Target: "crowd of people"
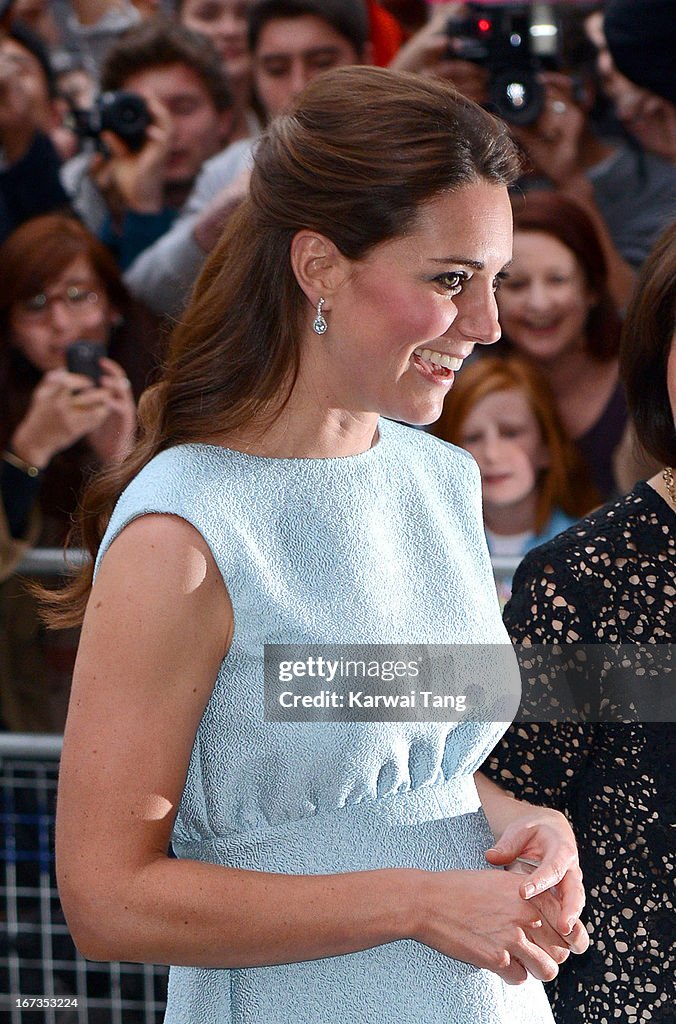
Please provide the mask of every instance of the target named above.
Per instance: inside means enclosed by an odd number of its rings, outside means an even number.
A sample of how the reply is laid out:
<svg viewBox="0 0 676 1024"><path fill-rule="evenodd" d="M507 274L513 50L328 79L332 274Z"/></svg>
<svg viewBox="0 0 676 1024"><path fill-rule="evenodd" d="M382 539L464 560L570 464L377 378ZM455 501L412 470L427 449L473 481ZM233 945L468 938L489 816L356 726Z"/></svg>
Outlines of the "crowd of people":
<svg viewBox="0 0 676 1024"><path fill-rule="evenodd" d="M12 0L0 14L0 729L62 733L94 567L99 600L86 613L62 768L61 889L72 932L90 956L174 963L167 1020L386 1020L549 1021L545 981L557 1024L666 1021L671 865L663 771L671 740L663 723L566 723L433 725L295 726L286 737L251 714L260 682L257 645L281 643L495 644L504 642L489 557L520 561L503 621L513 644L671 644L675 630L676 194L676 87L672 67L676 18L667 0L552 3L557 55L528 65L538 86L526 116L498 105L495 65L477 45L511 5L372 0ZM56 597L29 585L15 570L32 547L63 547L76 524L93 561ZM87 918L103 919L130 894L129 918L103 936ZM149 795L166 804L137 835L134 807ZM488 864L534 870L534 898L519 873L487 873ZM576 832L588 894L585 914L569 820ZM525 700L545 674L535 656L524 679ZM121 729L129 760L109 769ZM499 918L489 938L480 921L495 910ZM455 906L446 916L432 909L434 898ZM106 886L86 866L107 865ZM449 811L429 810L427 790ZM118 680L121 649L131 678Z"/></svg>

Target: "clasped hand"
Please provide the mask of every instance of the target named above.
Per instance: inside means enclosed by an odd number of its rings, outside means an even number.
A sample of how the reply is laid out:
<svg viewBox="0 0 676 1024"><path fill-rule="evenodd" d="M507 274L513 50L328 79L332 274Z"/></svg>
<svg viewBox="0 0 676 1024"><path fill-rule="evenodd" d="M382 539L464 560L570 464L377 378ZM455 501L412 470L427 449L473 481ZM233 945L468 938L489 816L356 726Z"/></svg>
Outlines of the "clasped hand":
<svg viewBox="0 0 676 1024"><path fill-rule="evenodd" d="M589 945L589 937L579 918L585 903L585 897L575 838L567 819L559 811L538 807L533 808L507 826L496 846L486 852L486 858L493 866L502 866L519 877L519 895L536 909L539 918L549 929L534 935L536 943L547 949L538 938L551 941L550 929L554 934L555 962L560 963L572 952L578 954L585 952ZM562 959L559 952L565 953Z"/></svg>
<svg viewBox="0 0 676 1024"><path fill-rule="evenodd" d="M492 971L509 984L521 984L530 975L542 981L552 980L570 953L583 953L589 946L589 937L579 919L585 900L574 835L565 817L557 811L533 807L507 825L495 847L487 851L486 858L495 867L506 867L506 871L453 871L428 874L426 881L428 899L422 901L429 910L416 937L444 954Z"/></svg>

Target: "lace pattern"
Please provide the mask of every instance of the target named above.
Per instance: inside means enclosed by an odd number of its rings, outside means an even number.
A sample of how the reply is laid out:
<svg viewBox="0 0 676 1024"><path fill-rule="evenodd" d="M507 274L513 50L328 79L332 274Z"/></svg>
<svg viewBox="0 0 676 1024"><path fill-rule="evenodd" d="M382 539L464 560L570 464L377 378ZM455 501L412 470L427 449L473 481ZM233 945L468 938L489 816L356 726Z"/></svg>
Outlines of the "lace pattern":
<svg viewBox="0 0 676 1024"><path fill-rule="evenodd" d="M548 990L558 1024L672 1023L674 1019L673 978L673 836L673 724L517 724L510 729L485 766L487 773L521 798L557 807L568 815L576 831L587 892L585 919L593 943L583 957L570 957ZM512 599L505 610L505 621L513 641L528 645L559 642L660 644L673 642L676 636L676 514L648 484L640 483L628 496L603 508L527 556L515 576Z"/></svg>

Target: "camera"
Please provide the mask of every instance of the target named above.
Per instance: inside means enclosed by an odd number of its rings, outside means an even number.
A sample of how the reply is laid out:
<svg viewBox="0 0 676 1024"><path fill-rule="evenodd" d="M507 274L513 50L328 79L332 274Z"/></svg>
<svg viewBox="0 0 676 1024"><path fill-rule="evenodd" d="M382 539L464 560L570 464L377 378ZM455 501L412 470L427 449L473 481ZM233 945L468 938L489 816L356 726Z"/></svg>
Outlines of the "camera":
<svg viewBox="0 0 676 1024"><path fill-rule="evenodd" d="M486 68L489 75L487 108L508 122L519 125L531 125L538 117L544 104L544 91L538 77L541 71L561 68L561 29L555 3L511 3L492 4L470 3L468 16L462 19L450 18L445 31L453 42L446 56L473 62Z"/></svg>
<svg viewBox="0 0 676 1024"><path fill-rule="evenodd" d="M138 152L145 142L147 129L151 122L151 117L144 99L135 93L123 90L104 92L97 99L93 107L88 110L74 109L71 113L72 128L82 137L94 139L98 148L102 149L101 132L110 131L116 135L134 152Z"/></svg>

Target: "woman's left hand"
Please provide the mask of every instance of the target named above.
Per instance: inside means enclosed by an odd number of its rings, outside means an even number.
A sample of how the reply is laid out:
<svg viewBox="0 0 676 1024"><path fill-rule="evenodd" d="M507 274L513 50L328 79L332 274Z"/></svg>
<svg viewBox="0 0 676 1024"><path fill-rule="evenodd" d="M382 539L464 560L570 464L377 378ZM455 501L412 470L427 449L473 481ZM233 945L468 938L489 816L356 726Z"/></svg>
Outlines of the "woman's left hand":
<svg viewBox="0 0 676 1024"><path fill-rule="evenodd" d="M586 902L576 843L572 829L564 815L553 809L532 806L507 825L493 848L486 852L486 858L492 865L514 870L527 870L519 892L525 900L535 898L549 923L563 936L573 952L580 953L585 951L589 944L588 934L578 919Z"/></svg>
<svg viewBox="0 0 676 1024"><path fill-rule="evenodd" d="M104 465L122 461L129 451L134 441L137 423L137 412L129 380L120 364L104 356L100 361L102 372L99 387L105 391L109 414L101 425L87 435L87 441Z"/></svg>

